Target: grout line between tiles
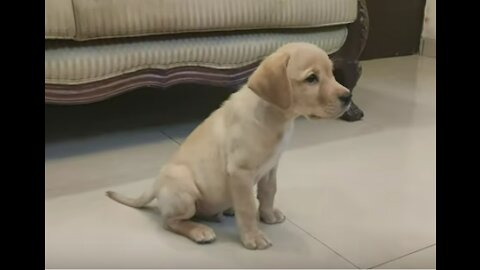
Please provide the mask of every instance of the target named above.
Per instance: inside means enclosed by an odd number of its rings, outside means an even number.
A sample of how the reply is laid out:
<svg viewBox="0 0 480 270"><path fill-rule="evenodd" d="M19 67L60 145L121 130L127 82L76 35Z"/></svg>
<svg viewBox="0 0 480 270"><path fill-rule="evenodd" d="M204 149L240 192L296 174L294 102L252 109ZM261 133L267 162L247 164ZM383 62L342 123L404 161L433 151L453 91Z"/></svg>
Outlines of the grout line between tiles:
<svg viewBox="0 0 480 270"><path fill-rule="evenodd" d="M334 253L339 256L346 261L356 268L358 269L362 269L360 267L356 265L352 262L346 258L329 246L313 235L295 223L291 220L287 218L288 221L295 226L304 232L317 241Z"/></svg>
<svg viewBox="0 0 480 270"><path fill-rule="evenodd" d="M174 142L178 145L182 144L175 139L166 133L164 131L160 130L161 133L168 138Z"/></svg>
<svg viewBox="0 0 480 270"><path fill-rule="evenodd" d="M401 259L413 254L424 250L432 247L436 245L436 243L432 244L414 251L401 256L395 258L382 263L376 265L368 268L369 269L373 269L381 266L394 261Z"/></svg>

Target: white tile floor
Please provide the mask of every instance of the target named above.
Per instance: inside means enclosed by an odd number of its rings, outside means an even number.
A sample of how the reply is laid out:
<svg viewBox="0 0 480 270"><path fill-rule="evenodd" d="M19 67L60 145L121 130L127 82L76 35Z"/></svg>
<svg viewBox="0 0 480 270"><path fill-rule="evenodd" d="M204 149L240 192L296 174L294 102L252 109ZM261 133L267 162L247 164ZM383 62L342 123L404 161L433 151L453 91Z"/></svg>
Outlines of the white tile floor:
<svg viewBox="0 0 480 270"><path fill-rule="evenodd" d="M243 248L239 242L234 222L231 218L220 224L212 224L217 233L217 241L209 245L199 246L186 239L163 230L160 226L161 217L153 210L136 210L118 204L104 197L104 190L113 189L136 196L150 183L162 164L185 137L214 105L210 104L195 116L187 120L133 128L124 122L139 119L116 117L122 127L96 133L90 108L80 108L64 123L77 122L47 133L45 164L46 168L45 207L46 268L435 268L436 219L435 210L435 59L412 56L363 62L364 73L355 91L355 101L366 113L364 120L358 122L298 120L291 146L281 159L277 204L289 218L284 224L262 227L275 244L266 251L250 251ZM68 118L68 114L58 113L60 108L47 113L48 130L62 122L49 120L55 117ZM114 110L131 97L126 97L107 102ZM74 128L93 131L80 136L69 136L76 133ZM69 133L49 140L56 133ZM217 99L220 103L226 93L222 93ZM173 109L183 110L184 103ZM151 115L151 111L147 110L142 113ZM202 93L207 100L209 94Z"/></svg>

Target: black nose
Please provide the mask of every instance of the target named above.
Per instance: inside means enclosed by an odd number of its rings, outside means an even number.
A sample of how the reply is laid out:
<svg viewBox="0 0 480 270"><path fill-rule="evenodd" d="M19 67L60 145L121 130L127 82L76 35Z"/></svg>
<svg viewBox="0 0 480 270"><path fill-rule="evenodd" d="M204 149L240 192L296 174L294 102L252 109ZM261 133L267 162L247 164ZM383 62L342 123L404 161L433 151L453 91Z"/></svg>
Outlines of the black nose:
<svg viewBox="0 0 480 270"><path fill-rule="evenodd" d="M339 97L340 101L345 105L349 103L350 102L352 98L352 94L350 93L340 96Z"/></svg>

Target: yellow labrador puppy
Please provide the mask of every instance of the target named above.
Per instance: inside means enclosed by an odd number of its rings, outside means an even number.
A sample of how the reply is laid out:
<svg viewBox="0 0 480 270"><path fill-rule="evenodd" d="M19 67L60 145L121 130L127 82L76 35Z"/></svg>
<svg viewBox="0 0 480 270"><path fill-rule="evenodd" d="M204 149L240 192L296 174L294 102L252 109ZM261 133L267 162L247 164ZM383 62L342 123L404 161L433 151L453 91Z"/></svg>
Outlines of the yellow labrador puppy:
<svg viewBox="0 0 480 270"><path fill-rule="evenodd" d="M214 231L208 226L192 221L192 217L209 218L217 216L227 211L234 210L242 244L249 249L264 249L271 246L271 242L258 227L257 214L263 223L272 224L283 222L285 218L284 214L274 206L274 198L276 191L276 172L279 159L293 130L294 119L299 116L319 118L335 118L343 114L349 107L351 98L349 90L338 83L332 74L332 62L323 50L314 45L306 43L290 43L283 46L265 59L251 76L245 86L235 93L194 130L162 169L153 186L138 198L134 199L110 191L106 194L114 200L132 207L142 207L156 198L167 229L189 238L198 243L208 243L216 238ZM257 185L258 213L254 189Z"/></svg>

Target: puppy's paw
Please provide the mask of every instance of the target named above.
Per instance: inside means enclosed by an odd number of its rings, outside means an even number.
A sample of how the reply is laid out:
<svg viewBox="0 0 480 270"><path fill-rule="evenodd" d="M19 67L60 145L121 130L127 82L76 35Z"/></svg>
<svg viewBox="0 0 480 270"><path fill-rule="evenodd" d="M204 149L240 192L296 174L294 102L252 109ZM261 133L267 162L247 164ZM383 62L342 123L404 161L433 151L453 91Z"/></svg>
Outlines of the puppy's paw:
<svg viewBox="0 0 480 270"><path fill-rule="evenodd" d="M284 214L278 209L268 210L270 211L261 210L259 211L261 221L267 224L273 224L282 223L286 218Z"/></svg>
<svg viewBox="0 0 480 270"><path fill-rule="evenodd" d="M257 249L265 249L271 246L272 244L270 240L264 235L264 233L259 230L256 231L250 232L248 232L243 234L241 238L243 245L248 249L254 250Z"/></svg>
<svg viewBox="0 0 480 270"><path fill-rule="evenodd" d="M210 243L214 241L216 238L215 232L210 227L206 226L197 226L191 230L189 234L190 238L197 243L202 244Z"/></svg>

